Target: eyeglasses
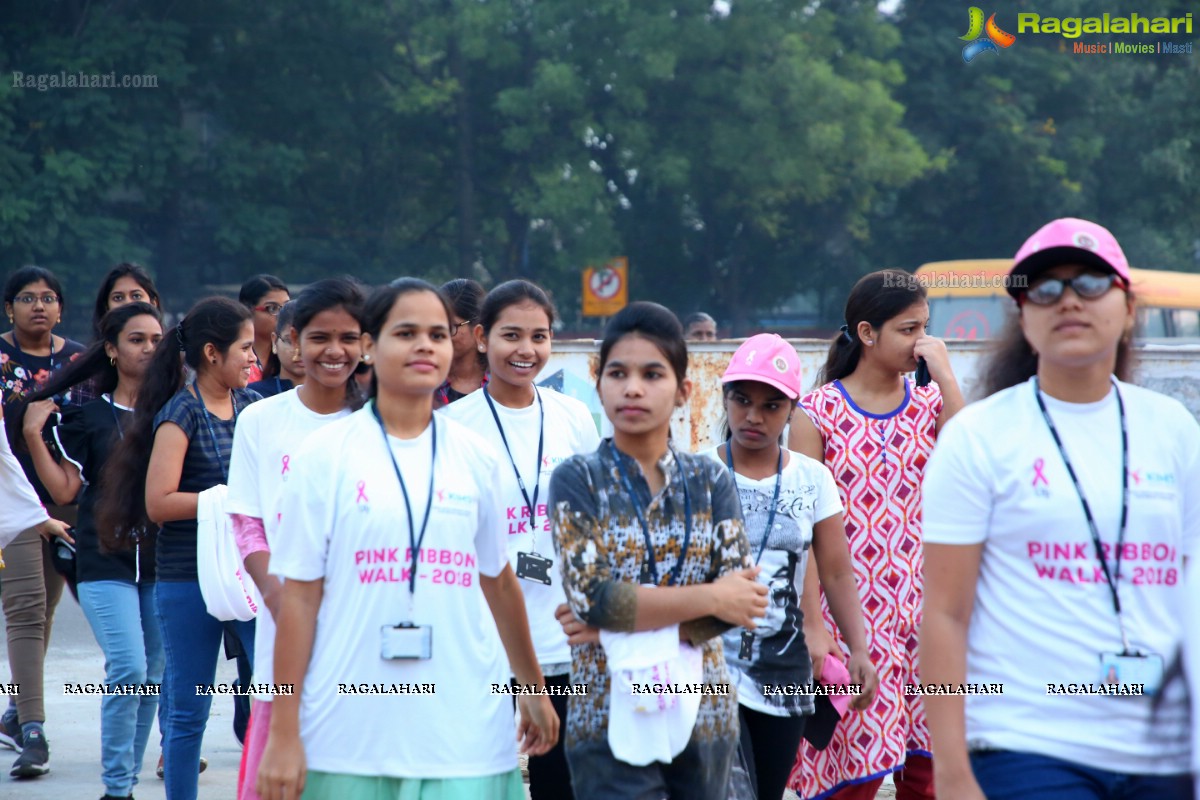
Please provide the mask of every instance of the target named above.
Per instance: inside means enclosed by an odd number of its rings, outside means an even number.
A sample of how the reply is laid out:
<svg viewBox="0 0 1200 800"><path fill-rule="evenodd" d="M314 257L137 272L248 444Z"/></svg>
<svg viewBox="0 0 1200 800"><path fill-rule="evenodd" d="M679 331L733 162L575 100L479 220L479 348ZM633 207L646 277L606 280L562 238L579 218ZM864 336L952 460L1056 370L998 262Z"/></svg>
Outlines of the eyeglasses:
<svg viewBox="0 0 1200 800"><path fill-rule="evenodd" d="M273 316L278 316L282 308L282 304L272 303L268 303L259 306L255 306L253 310L263 312Z"/></svg>
<svg viewBox="0 0 1200 800"><path fill-rule="evenodd" d="M27 294L17 296L13 298L14 302L26 305L31 305L40 301L43 305L50 306L58 304L61 298L54 294L37 295Z"/></svg>
<svg viewBox="0 0 1200 800"><path fill-rule="evenodd" d="M1113 273L1083 273L1070 279L1050 278L1037 282L1024 292L1024 296L1031 304L1044 306L1054 304L1061 299L1067 287L1071 288L1079 298L1090 300L1103 296L1120 279Z"/></svg>
<svg viewBox="0 0 1200 800"><path fill-rule="evenodd" d="M449 325L451 337L457 335L458 331L464 327L470 325L473 321L468 319L463 321L459 323L453 323Z"/></svg>

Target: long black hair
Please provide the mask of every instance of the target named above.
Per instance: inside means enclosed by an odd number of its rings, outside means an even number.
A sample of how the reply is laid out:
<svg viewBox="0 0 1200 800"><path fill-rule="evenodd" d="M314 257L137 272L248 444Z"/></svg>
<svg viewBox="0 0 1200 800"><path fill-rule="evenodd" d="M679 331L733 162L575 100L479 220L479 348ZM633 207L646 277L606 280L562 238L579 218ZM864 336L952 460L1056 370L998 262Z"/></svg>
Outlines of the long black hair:
<svg viewBox="0 0 1200 800"><path fill-rule="evenodd" d="M402 277L393 281L388 285L375 290L365 303L362 316L362 332L371 336L374 341L378 341L383 327L392 309L399 298L407 294L418 292L430 292L441 302L446 312L448 326L453 316L453 311L447 299L437 287L421 279L406 277ZM378 393L378 382L377 375L373 373L369 393L369 398L375 398Z"/></svg>
<svg viewBox="0 0 1200 800"><path fill-rule="evenodd" d="M131 422L110 456L96 510L97 527L103 544L112 550L128 547L137 531L153 526L145 510L145 480L154 438L154 418L173 396L184 387L184 363L199 373L202 365L205 345L212 344L221 354L227 354L240 335L242 326L251 319L251 312L244 306L227 298L213 297L199 301L178 325L166 331L147 367Z"/></svg>
<svg viewBox="0 0 1200 800"><path fill-rule="evenodd" d="M1038 356L1030 345L1020 325L1019 311L1010 311L1000 334L991 345L980 368L980 397L986 397L1029 380L1038 372ZM1131 381L1136 362L1131 345L1131 336L1123 336L1117 346L1116 359L1113 373L1117 379L1126 382ZM1133 300L1133 293L1127 290L1127 295Z"/></svg>
<svg viewBox="0 0 1200 800"><path fill-rule="evenodd" d="M123 277L132 277L146 293L149 298L149 303L155 307L161 309L161 302L159 294L153 281L146 269L140 265L133 263L120 263L113 267L107 274L101 283L94 306L92 323L94 334L98 337L102 337L101 326L101 321L108 311L109 296L116 283Z"/></svg>
<svg viewBox="0 0 1200 800"><path fill-rule="evenodd" d="M480 318L482 306L487 293L481 284L471 279L459 278L446 282L439 288L451 305L456 315L465 321L478 322Z"/></svg>
<svg viewBox="0 0 1200 800"><path fill-rule="evenodd" d="M596 379L598 385L612 349L620 340L628 336L638 336L654 344L662 353L673 370L678 383L682 384L686 377L688 361L688 353L683 327L673 312L658 303L639 301L629 304L610 319L605 329L600 349Z"/></svg>
<svg viewBox="0 0 1200 800"><path fill-rule="evenodd" d="M844 326L831 343L826 362L815 381L818 386L842 379L854 372L861 356L863 346L857 330L860 323L865 322L877 329L916 303L926 299L926 290L914 275L900 270L886 269L864 275L853 287L847 299L843 317Z"/></svg>
<svg viewBox="0 0 1200 800"><path fill-rule="evenodd" d="M117 367L110 360L105 349L106 344L118 347L120 335L131 320L140 316L151 316L161 324L162 320L161 313L156 307L142 302L134 302L117 307L103 316L100 323L100 338L62 368L54 372L45 383L14 410L14 430L20 430L28 404L57 396L89 380L94 380L97 393L110 393L115 390L119 379Z"/></svg>
<svg viewBox="0 0 1200 800"><path fill-rule="evenodd" d="M293 340L293 346L299 348L301 335L316 316L325 311L341 308L355 320L363 330L365 295L364 287L352 277L336 277L320 280L308 285L297 297L284 307L292 312L290 327L297 333ZM345 384L346 406L352 409L360 408L366 400L352 374Z"/></svg>
<svg viewBox="0 0 1200 800"><path fill-rule="evenodd" d="M274 290L279 290L290 293L288 286L280 279L270 274L260 274L247 279L240 288L238 300L243 305L249 309L253 309L266 294Z"/></svg>

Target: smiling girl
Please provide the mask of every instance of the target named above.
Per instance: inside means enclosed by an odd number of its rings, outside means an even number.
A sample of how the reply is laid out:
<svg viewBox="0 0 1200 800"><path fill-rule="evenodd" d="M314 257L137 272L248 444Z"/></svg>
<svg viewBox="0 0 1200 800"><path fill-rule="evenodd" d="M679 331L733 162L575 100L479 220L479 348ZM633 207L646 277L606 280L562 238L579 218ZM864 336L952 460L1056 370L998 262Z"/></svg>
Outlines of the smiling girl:
<svg viewBox="0 0 1200 800"><path fill-rule="evenodd" d="M211 695L197 693L196 687L213 683L223 624L208 613L198 583L196 560L198 495L226 481L235 423L240 412L259 396L245 388L254 359L250 311L224 297L201 300L176 327L166 332L146 370L133 418L112 456L98 511L99 531L117 547L132 541L145 526L158 525L156 560L157 580L155 600L166 656L162 698L167 712L163 746L167 794L174 800L195 800L201 743L211 704ZM247 651L253 640L253 622L231 622ZM196 373L186 384L179 354Z"/></svg>
<svg viewBox="0 0 1200 800"><path fill-rule="evenodd" d="M271 556L271 572L284 579L275 648L275 682L294 685L296 694L274 698L268 742L258 772L257 791L265 799L430 797L457 800L521 800L524 796L514 737L531 756L545 753L558 741L558 722L548 697L535 694L544 684L530 637L520 585L510 565L495 492L503 467L494 451L468 428L433 411L434 394L445 379L451 363L450 308L435 286L407 277L375 292L363 310L364 356L375 368L372 401L364 408L313 433L295 455L280 506L283 515ZM493 687L507 684L509 671L534 692L519 697L520 727L516 729L510 698ZM417 691L379 691L392 686L417 687Z"/></svg>
<svg viewBox="0 0 1200 800"><path fill-rule="evenodd" d="M534 382L550 358L555 309L543 290L531 283L519 279L496 286L484 300L475 333L478 349L486 354L491 380L483 387L439 411L483 436L508 464L501 472L502 483L496 487L500 532L507 540L509 557L521 581L535 649L548 686L568 686L571 655L567 639L555 617L556 607L565 602L560 573L553 563L554 549L547 503L548 483L555 467L574 454L593 452L599 443L597 429L584 403L552 390L537 387ZM530 790L533 800L572 797L569 770L560 745L551 752L529 760ZM556 712L565 719L567 695L552 696Z"/></svg>
<svg viewBox="0 0 1200 800"><path fill-rule="evenodd" d="M297 345L296 349L306 381L298 388L255 403L242 414L235 431L226 508L232 516L235 535L247 571L260 590L267 611L256 618L254 651L255 685L274 683L273 654L282 583L269 573L272 544L278 534L283 489L290 478L292 457L311 433L348 414L362 402L355 383L351 379L362 353L361 342L362 289L349 279L326 279L309 285L284 308L290 325L281 335ZM272 696L261 692L253 700L240 777L239 798L254 800L258 767L269 729Z"/></svg>
<svg viewBox="0 0 1200 800"><path fill-rule="evenodd" d="M738 729L736 706L719 636L736 625L752 629L765 612L767 588L755 580L734 482L728 471L710 458L677 451L670 441L670 416L688 398L687 351L680 323L670 311L657 304L636 301L609 320L599 354L598 392L615 433L593 453L571 457L553 472L550 489L551 512L568 604L559 615L572 647L572 682L590 684L590 695L570 697L565 747L576 798L666 797L705 800L725 799ZM661 688L667 674L682 685L701 686L702 697L677 695Z"/></svg>

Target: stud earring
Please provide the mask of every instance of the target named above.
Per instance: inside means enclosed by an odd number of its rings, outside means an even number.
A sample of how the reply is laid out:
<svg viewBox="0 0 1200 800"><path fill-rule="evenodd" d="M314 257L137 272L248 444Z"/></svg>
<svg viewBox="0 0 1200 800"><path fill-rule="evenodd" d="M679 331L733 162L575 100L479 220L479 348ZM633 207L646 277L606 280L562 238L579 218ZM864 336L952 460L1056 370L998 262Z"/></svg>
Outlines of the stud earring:
<svg viewBox="0 0 1200 800"><path fill-rule="evenodd" d="M361 356L361 360L364 364L365 363L369 364L371 359L369 354L364 354Z"/></svg>
<svg viewBox="0 0 1200 800"><path fill-rule="evenodd" d="M868 346L873 346L874 343L873 340L868 340L867 342Z"/></svg>
<svg viewBox="0 0 1200 800"><path fill-rule="evenodd" d="M478 350L481 353L485 353L486 351L484 347L479 345Z"/></svg>

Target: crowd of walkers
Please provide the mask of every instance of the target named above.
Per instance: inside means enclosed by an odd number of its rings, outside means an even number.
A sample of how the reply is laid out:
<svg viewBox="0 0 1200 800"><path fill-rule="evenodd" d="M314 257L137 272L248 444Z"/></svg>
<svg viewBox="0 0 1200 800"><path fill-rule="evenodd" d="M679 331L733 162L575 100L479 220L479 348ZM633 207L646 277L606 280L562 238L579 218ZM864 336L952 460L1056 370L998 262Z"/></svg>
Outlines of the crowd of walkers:
<svg viewBox="0 0 1200 800"><path fill-rule="evenodd" d="M1126 258L1109 230L1085 220L1058 219L1035 232L1015 256L1009 282L1014 314L981 369L979 399L968 406L943 342L926 334L930 308L918 279L893 269L868 274L853 287L822 371L805 377L795 347L769 331L742 341L716 387L691 383L687 342L715 339L717 322L701 313L684 320L658 304L634 301L608 321L593 369L603 415L537 381L551 357L557 313L545 290L519 279L486 290L466 278L439 287L407 277L371 291L350 277L319 280L293 295L278 277L253 276L234 299L205 298L168 328L152 278L139 265L118 264L100 284L89 346L55 335L66 304L59 280L38 266L16 270L3 288L10 330L0 336L0 386L7 437L0 437L0 582L13 693L0 721L0 744L16 751L12 778L38 778L50 770L43 667L55 608L65 587L76 597L105 657L105 686L162 689L103 693L99 765L105 800L132 797L157 719L167 798L196 799L218 659L239 658L234 729L243 745L238 799L519 800L527 795L517 756L528 755L528 794L536 800L781 799L789 788L804 800L873 798L890 775L902 800L1193 798L1192 739L1186 640L1199 638L1185 566L1200 540L1200 425L1179 402L1131 383L1136 301ZM672 417L697 392L719 393L725 414L718 446L693 454L671 435ZM237 588L231 613L212 581Z"/></svg>

